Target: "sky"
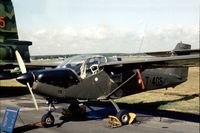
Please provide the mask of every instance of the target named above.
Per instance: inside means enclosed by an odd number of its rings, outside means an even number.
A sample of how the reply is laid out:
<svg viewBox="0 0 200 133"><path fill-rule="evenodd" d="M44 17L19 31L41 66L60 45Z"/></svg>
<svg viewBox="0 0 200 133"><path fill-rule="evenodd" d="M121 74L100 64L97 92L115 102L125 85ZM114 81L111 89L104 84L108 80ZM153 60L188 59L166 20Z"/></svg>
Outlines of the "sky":
<svg viewBox="0 0 200 133"><path fill-rule="evenodd" d="M199 21L200 5L199 0L12 0L14 5L19 36L20 40L28 40L33 42L33 45L29 48L31 55L73 54L88 53L118 52L123 53L135 53L148 51L157 51L172 50L175 46L175 45L181 41L192 45L192 48L199 48Z"/></svg>

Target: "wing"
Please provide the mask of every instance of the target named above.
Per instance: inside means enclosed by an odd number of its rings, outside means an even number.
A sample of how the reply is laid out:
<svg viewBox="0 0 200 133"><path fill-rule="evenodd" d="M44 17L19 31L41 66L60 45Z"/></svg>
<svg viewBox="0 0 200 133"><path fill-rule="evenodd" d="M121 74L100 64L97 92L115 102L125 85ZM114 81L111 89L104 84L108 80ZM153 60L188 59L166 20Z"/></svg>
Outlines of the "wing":
<svg viewBox="0 0 200 133"><path fill-rule="evenodd" d="M42 68L40 69L45 68L54 68L60 64L60 62L32 62L30 63L25 63L26 68L29 69L39 69ZM16 63L13 65L19 66L18 63Z"/></svg>
<svg viewBox="0 0 200 133"><path fill-rule="evenodd" d="M144 54L150 55L152 56L156 56L165 57L173 55L171 54L183 55L187 53L188 54L196 54L200 53L200 49L181 49L179 50L166 51L154 52L145 52Z"/></svg>
<svg viewBox="0 0 200 133"><path fill-rule="evenodd" d="M19 67L18 63L13 63L11 64L0 65L0 80L10 79L15 78L20 74L17 68L16 70L13 68ZM47 63L43 62L35 62L33 63L25 63L27 69L30 70L46 69L47 68L54 68L60 63L58 62Z"/></svg>
<svg viewBox="0 0 200 133"><path fill-rule="evenodd" d="M195 54L191 55L176 56L164 57L160 57L150 58L142 60L130 61L123 61L113 62L102 64L99 67L104 69L106 71L124 71L136 69L158 68L177 67L184 67L199 66L200 59L200 55L198 54Z"/></svg>

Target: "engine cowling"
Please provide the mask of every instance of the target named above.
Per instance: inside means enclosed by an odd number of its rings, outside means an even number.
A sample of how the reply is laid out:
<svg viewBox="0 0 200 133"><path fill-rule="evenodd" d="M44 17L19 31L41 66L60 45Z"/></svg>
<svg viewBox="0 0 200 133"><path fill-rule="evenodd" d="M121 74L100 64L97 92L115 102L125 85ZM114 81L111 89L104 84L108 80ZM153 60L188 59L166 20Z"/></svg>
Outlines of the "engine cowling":
<svg viewBox="0 0 200 133"><path fill-rule="evenodd" d="M35 77L36 80L40 82L45 83L52 85L66 88L74 84L77 84L79 81L78 77L73 70L69 69L50 69L52 70L48 70L38 71L34 73Z"/></svg>
<svg viewBox="0 0 200 133"><path fill-rule="evenodd" d="M42 83L46 83L47 84L66 88L74 84L77 84L79 81L78 77L74 71L70 69L50 69L48 70L42 70L30 72L24 74L18 77L17 76L17 81L18 81L23 84L26 84L27 82L31 84L36 81L38 81Z"/></svg>

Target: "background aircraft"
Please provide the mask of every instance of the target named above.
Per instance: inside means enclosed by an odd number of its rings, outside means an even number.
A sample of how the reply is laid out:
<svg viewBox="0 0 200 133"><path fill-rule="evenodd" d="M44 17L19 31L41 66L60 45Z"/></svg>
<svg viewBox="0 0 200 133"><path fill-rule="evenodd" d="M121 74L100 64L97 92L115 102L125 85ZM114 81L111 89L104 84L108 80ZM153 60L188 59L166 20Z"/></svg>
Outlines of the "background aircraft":
<svg viewBox="0 0 200 133"><path fill-rule="evenodd" d="M32 91L40 95L45 97L48 102L49 109L48 113L43 116L41 122L46 126L52 126L55 120L52 113L55 109L54 104L57 103L72 102L69 107L69 109L72 114L79 115L81 110L78 103L78 100L110 100L114 106L117 111L116 115L122 124L127 124L131 117L126 111L120 110L116 103L112 99L134 94L150 90L163 88L168 87L174 87L179 84L185 82L187 79L189 66L199 66L199 54L195 54L189 55L188 51L192 47L187 44L180 43L176 46L175 50L186 50L186 52L182 52L182 54L174 53L169 57L156 57L142 60L120 61L110 58L99 55L80 55L73 57L67 59L55 69L33 71L27 73L23 61L18 53L16 51L16 55L23 75L20 76L16 79L21 83L27 85L33 97L34 103L38 110L38 107Z"/></svg>
<svg viewBox="0 0 200 133"><path fill-rule="evenodd" d="M8 79L16 77L16 73L12 73L11 71L16 67L13 63L16 63L15 50L18 50L20 53L22 57L25 62L30 62L30 56L28 47L33 43L29 41L22 41L18 39L18 35L16 23L14 9L11 0L0 0L0 80L3 79Z"/></svg>

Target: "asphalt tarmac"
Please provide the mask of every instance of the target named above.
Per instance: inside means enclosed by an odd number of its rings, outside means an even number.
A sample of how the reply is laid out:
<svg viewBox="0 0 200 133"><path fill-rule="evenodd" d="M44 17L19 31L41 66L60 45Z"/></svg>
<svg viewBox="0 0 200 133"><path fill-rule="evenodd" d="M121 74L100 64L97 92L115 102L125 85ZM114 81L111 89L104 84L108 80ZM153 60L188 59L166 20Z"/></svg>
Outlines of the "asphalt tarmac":
<svg viewBox="0 0 200 133"><path fill-rule="evenodd" d="M112 129L107 127L108 125L108 120L107 115L115 115L115 111L112 106L107 104L89 103L86 104L87 108L87 112L86 117L72 119L63 121L59 119L61 115L60 114L61 109L60 108L69 106L66 104L60 104L56 107L59 109L55 112L53 114L55 118L55 124L53 127L47 128L42 127L39 123L42 115L46 113L48 109L47 105L45 103L46 101L42 98L37 98L40 109L38 112L34 108L30 95L20 95L22 96L7 97L9 96L0 97L0 122L2 121L5 110L7 106L17 106L21 109L15 126L14 132L26 132L30 133L34 132L41 133L45 132L50 133L64 132L77 133L103 133L107 132L114 133L119 133L123 132L130 133L170 133L199 133L199 115L194 116L192 115L190 116L194 117L194 123L192 120L193 119L183 120L172 118L162 117L165 115L158 115L159 111L151 111L148 113L149 110L133 110L137 115L137 120L135 123L117 128ZM159 114L166 114L162 112ZM188 115L184 117L191 117Z"/></svg>

